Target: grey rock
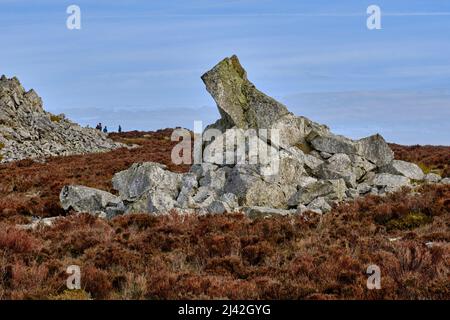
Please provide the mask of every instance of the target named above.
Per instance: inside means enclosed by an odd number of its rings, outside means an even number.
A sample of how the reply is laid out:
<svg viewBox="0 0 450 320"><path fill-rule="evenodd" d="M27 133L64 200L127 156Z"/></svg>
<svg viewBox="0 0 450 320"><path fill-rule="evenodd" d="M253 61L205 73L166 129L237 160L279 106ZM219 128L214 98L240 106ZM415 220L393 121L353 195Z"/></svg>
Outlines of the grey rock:
<svg viewBox="0 0 450 320"><path fill-rule="evenodd" d="M289 199L288 204L290 207L297 206L300 204L308 205L310 203L315 199L319 197L323 197L327 200L335 200L340 201L344 199L347 188L343 179L338 179L334 180L320 180L314 183L310 184L303 188L301 188Z"/></svg>
<svg viewBox="0 0 450 320"><path fill-rule="evenodd" d="M222 214L227 212L231 212L231 208L224 202L219 200L214 200L207 208L208 212L214 214Z"/></svg>
<svg viewBox="0 0 450 320"><path fill-rule="evenodd" d="M310 210L318 212L317 210L320 210L321 213L327 212L331 210L332 208L325 199L324 197L318 197L308 204L307 209Z"/></svg>
<svg viewBox="0 0 450 320"><path fill-rule="evenodd" d="M379 166L388 165L394 158L394 154L382 136L378 134L372 136L358 140L357 143L357 154Z"/></svg>
<svg viewBox="0 0 450 320"><path fill-rule="evenodd" d="M285 106L256 89L254 85L247 79L247 75L236 56L230 58L226 58L209 71L205 73L202 77L208 91L212 96L216 102L222 117L220 127L228 129L234 127L245 129L248 128L261 128L268 129L271 125L289 112Z"/></svg>
<svg viewBox="0 0 450 320"><path fill-rule="evenodd" d="M287 210L279 209L268 207L254 206L250 206L252 207L243 207L241 208L242 212L246 214L248 217L253 219L260 218L265 218L275 216L285 216L289 215L296 214L297 210Z"/></svg>
<svg viewBox="0 0 450 320"><path fill-rule="evenodd" d="M330 179L337 179L342 178L346 183L348 187L356 187L356 176L354 170L352 166L352 162L348 155L340 153L335 154L315 169L315 175L320 178L325 180Z"/></svg>
<svg viewBox="0 0 450 320"><path fill-rule="evenodd" d="M437 174L433 173L429 173L424 176L424 181L428 183L439 183L441 179L441 178L442 177Z"/></svg>
<svg viewBox="0 0 450 320"><path fill-rule="evenodd" d="M351 160L353 169L353 173L354 173L358 182L365 177L370 173L377 168L376 165L367 160L360 156L356 155L348 155Z"/></svg>
<svg viewBox="0 0 450 320"><path fill-rule="evenodd" d="M324 159L328 159L333 155L327 152L320 152L320 156Z"/></svg>
<svg viewBox="0 0 450 320"><path fill-rule="evenodd" d="M164 191L173 198L177 197L181 186L181 181L182 175L168 171L167 171L165 166L157 163L149 162L143 163L134 163L129 169L116 173L112 179L112 183L115 190L119 191L119 195L123 200L130 201L136 200L146 193L157 190Z"/></svg>
<svg viewBox="0 0 450 320"><path fill-rule="evenodd" d="M236 207L237 209L238 205L238 201L237 196L231 193L227 193L222 195L219 199L220 200L214 200L207 208L207 209L209 213L213 213L220 214L228 212L233 212Z"/></svg>
<svg viewBox="0 0 450 320"><path fill-rule="evenodd" d="M303 176L299 177L297 186L303 188L309 185L310 184L314 183L318 181L316 178L308 176Z"/></svg>
<svg viewBox="0 0 450 320"><path fill-rule="evenodd" d="M165 191L156 189L148 192L141 196L140 198L133 201L128 204L126 213L141 213L164 214L168 214L176 205L176 201L169 195Z"/></svg>
<svg viewBox="0 0 450 320"><path fill-rule="evenodd" d="M238 199L236 195L232 193L226 193L222 195L221 195L219 199L226 204L227 204L230 209L234 209L238 207L239 206L238 201Z"/></svg>
<svg viewBox="0 0 450 320"><path fill-rule="evenodd" d="M338 135L327 134L329 135L320 135L315 137L310 140L311 145L317 150L323 152L333 154L337 153L352 154L357 154L357 147L355 143L351 139Z"/></svg>
<svg viewBox="0 0 450 320"><path fill-rule="evenodd" d="M369 193L372 189L372 187L367 183L363 182L363 183L358 184L357 189L358 193L362 195Z"/></svg>
<svg viewBox="0 0 450 320"><path fill-rule="evenodd" d="M49 218L42 218L33 219L31 223L29 224L17 225L17 228L24 230L35 230L40 228L51 227L53 226L55 221L61 218L62 217L51 217Z"/></svg>
<svg viewBox="0 0 450 320"><path fill-rule="evenodd" d="M117 207L121 202L120 198L105 191L87 187L74 185L64 186L60 193L60 201L61 205L64 210L72 209L78 212L85 212L89 213L104 212L107 207Z"/></svg>
<svg viewBox="0 0 450 320"><path fill-rule="evenodd" d="M194 195L193 200L195 204L194 203L194 208L204 208L208 207L211 203L217 199L217 195L215 191L212 189L208 187L203 186L198 189L198 192Z"/></svg>
<svg viewBox="0 0 450 320"><path fill-rule="evenodd" d="M388 192L394 191L404 186L409 186L410 184L410 180L404 176L385 173L378 173L374 178L372 182L373 185L379 188L384 187L387 193Z"/></svg>
<svg viewBox="0 0 450 320"><path fill-rule="evenodd" d="M446 177L448 178L444 178L439 182L442 184L450 184L450 178Z"/></svg>
<svg viewBox="0 0 450 320"><path fill-rule="evenodd" d="M348 189L346 192L346 196L351 199L356 199L360 194L360 192L356 189Z"/></svg>
<svg viewBox="0 0 450 320"><path fill-rule="evenodd" d="M181 183L181 189L179 194L177 198L177 207L184 208L190 208L192 205L192 197L195 193L198 187L198 185L197 176L193 173L188 173L184 175L183 175Z"/></svg>
<svg viewBox="0 0 450 320"><path fill-rule="evenodd" d="M310 172L314 172L318 167L324 163L324 161L309 154L305 154L307 155L304 155L304 161L305 165L309 170Z"/></svg>
<svg viewBox="0 0 450 320"><path fill-rule="evenodd" d="M284 148L294 147L298 147L300 146L306 149L310 149L309 144L307 140L308 136L313 135L324 135L329 133L329 129L327 126L316 123L304 117L300 116L296 116L289 113L281 118L272 125L269 129L276 129L279 131L280 141L280 146Z"/></svg>
<svg viewBox="0 0 450 320"><path fill-rule="evenodd" d="M380 172L389 173L396 175L402 175L408 178L415 180L423 180L424 176L425 176L423 172L420 168L420 167L413 163L408 162L399 160L394 160L389 164L380 168Z"/></svg>
<svg viewBox="0 0 450 320"><path fill-rule="evenodd" d="M339 135L328 134L326 135L321 135L310 137L310 142L314 149L331 154L342 153L349 155L358 155L370 161L378 166L382 166L391 162L394 158L394 154L385 141L381 136L377 134L372 136L355 141Z"/></svg>

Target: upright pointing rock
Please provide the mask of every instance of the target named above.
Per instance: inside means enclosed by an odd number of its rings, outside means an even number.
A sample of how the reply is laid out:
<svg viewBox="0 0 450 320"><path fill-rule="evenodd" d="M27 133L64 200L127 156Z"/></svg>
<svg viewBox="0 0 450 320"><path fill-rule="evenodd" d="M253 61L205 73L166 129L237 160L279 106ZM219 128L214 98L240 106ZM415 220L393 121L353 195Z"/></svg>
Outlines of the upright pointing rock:
<svg viewBox="0 0 450 320"><path fill-rule="evenodd" d="M216 125L218 128L225 129L236 127L244 129L251 128L262 128L267 129L275 122L285 115L290 114L285 106L256 89L254 85L248 80L246 72L241 65L236 55L234 55L230 58L226 58L219 63L212 69L203 75L202 78L208 91L217 103L222 118Z"/></svg>
<svg viewBox="0 0 450 320"><path fill-rule="evenodd" d="M279 130L280 140L280 144L287 147L306 143L306 137L312 132L319 134L326 134L329 130L327 126L318 124L304 117L298 117L294 115L282 104L258 90L247 78L247 74L237 58L234 54L231 58L226 58L220 62L214 67L203 75L202 79L206 86L207 91L212 95L217 104L221 117L216 123L210 126L210 128L216 128L223 132L230 128L247 129L275 129Z"/></svg>

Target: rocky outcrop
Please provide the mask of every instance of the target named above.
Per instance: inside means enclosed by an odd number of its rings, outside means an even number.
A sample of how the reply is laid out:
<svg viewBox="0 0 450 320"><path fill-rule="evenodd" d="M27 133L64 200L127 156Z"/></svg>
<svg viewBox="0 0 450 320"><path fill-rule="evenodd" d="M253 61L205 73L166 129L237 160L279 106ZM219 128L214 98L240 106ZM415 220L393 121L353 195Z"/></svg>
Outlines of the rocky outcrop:
<svg viewBox="0 0 450 320"><path fill-rule="evenodd" d="M224 60L202 76L208 91L216 102L222 118L206 129L218 129L219 133L214 140L203 144L203 162L192 166L187 174L170 173L163 165L155 163L134 164L127 170L117 173L113 179L113 185L119 194L119 202L125 206L124 212L144 212L163 214L175 209L181 212L190 212L220 214L237 210L254 217L266 217L274 215L301 214L307 210L319 213L329 212L334 204L369 194L381 195L412 184L419 180L437 180L436 176L425 176L420 168L410 163L394 160L394 154L380 134L356 140L333 134L327 126L316 123L304 117L296 117L282 104L260 92L249 80L237 57L233 56ZM257 136L254 141L251 133L261 132L261 129L278 129L279 139L275 135ZM261 147L266 152L255 154L255 146ZM235 155L238 150L246 152Z"/></svg>
<svg viewBox="0 0 450 320"><path fill-rule="evenodd" d="M33 89L26 91L21 85L17 78L8 79L4 75L0 79L0 162L6 162L28 158L37 159L46 157L107 151L124 146L107 138L107 135L95 129L83 128L65 118L64 114L56 115L44 111L42 100Z"/></svg>

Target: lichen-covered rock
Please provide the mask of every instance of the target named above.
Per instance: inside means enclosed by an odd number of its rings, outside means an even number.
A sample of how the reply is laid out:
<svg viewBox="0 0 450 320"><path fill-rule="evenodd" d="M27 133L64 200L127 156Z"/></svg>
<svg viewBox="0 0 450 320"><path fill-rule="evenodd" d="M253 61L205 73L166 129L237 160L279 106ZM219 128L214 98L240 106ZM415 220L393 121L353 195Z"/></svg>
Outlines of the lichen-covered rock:
<svg viewBox="0 0 450 320"><path fill-rule="evenodd" d="M212 96L216 102L223 121L226 125L227 129L234 127L246 129L247 128L263 128L268 129L272 124L283 116L289 113L286 107L272 98L267 96L255 88L255 86L247 79L247 75L236 56L230 58L226 58L201 77L204 82L208 91Z"/></svg>
<svg viewBox="0 0 450 320"><path fill-rule="evenodd" d="M385 166L380 169L380 172L389 173L396 175L402 175L408 178L415 180L423 180L424 176L425 176L423 172L420 168L420 167L413 163L408 162L399 160L393 160L391 163Z"/></svg>
<svg viewBox="0 0 450 320"><path fill-rule="evenodd" d="M318 124L304 117L298 117L289 112L287 108L281 103L259 91L247 78L247 74L236 56L232 56L221 61L209 71L205 73L202 77L208 91L216 101L221 117L215 124L211 125L206 129L215 128L223 132L231 128L244 129L252 128L255 129L275 129L279 130L280 142L280 146L285 147L292 146L305 143L305 139L312 131L322 134L326 134L329 130L327 126Z"/></svg>

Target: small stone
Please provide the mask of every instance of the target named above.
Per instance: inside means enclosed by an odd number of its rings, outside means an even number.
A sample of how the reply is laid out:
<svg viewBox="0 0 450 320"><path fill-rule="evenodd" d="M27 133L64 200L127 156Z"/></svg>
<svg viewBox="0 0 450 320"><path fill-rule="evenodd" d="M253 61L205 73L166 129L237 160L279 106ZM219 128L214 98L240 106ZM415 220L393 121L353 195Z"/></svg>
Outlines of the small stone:
<svg viewBox="0 0 450 320"><path fill-rule="evenodd" d="M437 174L433 173L429 173L425 175L424 180L425 182L430 183L439 183L442 177Z"/></svg>
<svg viewBox="0 0 450 320"><path fill-rule="evenodd" d="M322 212L327 212L331 210L332 208L323 197L320 197L315 199L310 203L309 203L307 207L308 209L313 211L315 210L319 210Z"/></svg>
<svg viewBox="0 0 450 320"><path fill-rule="evenodd" d="M413 163L408 162L399 160L393 160L391 163L381 168L380 167L380 172L389 173L396 175L402 175L406 177L411 179L420 181L424 178L424 174L420 167Z"/></svg>

